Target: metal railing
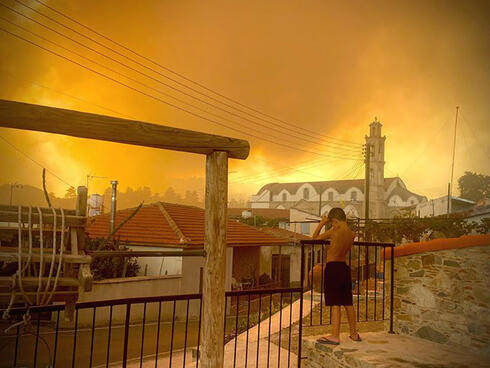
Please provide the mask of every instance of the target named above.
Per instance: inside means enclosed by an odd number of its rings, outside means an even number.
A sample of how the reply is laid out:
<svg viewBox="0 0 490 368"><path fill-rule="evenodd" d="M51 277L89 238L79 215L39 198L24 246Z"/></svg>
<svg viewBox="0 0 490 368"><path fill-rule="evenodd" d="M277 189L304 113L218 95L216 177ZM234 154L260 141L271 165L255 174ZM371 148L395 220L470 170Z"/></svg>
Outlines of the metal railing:
<svg viewBox="0 0 490 368"><path fill-rule="evenodd" d="M346 262L351 270L352 289L357 321L370 321L387 320L386 308L389 302L389 316L390 326L389 331L393 333L393 310L394 260L390 261L389 297L386 289L387 275L385 251L394 247L394 243L379 243L360 241L355 241L353 247L346 257ZM304 290L309 290L310 308L307 326L331 324L331 308L324 307L324 271L328 240L301 240L302 269L301 274L301 285Z"/></svg>
<svg viewBox="0 0 490 368"><path fill-rule="evenodd" d="M63 326L65 304L27 308L14 308L9 312L19 323L0 337L0 349L4 358L0 362L0 367L109 367L114 365L126 367L129 362L141 367L149 361L154 361L154 367L174 367L199 366L199 356L202 303L200 294L178 295L124 299L76 303L73 325ZM300 298L301 288L284 288L280 289L269 289L230 291L226 293L225 336L224 343L230 345L225 350L233 351L233 368L238 360L245 360L245 366L258 367L261 360L266 358L268 366L295 366L295 362L291 356L291 351L297 351L298 346L292 346L294 335L298 334L298 326L293 324L293 302ZM283 314L290 320L283 321ZM22 322L26 315L28 322ZM277 329L277 321L282 328Z"/></svg>
<svg viewBox="0 0 490 368"><path fill-rule="evenodd" d="M199 351L201 335L202 294L187 294L76 303L74 322L67 325L64 321L65 304L26 308L14 308L9 312L18 323L0 336L1 367L74 367L81 366L96 367L123 366L132 363L141 367L152 360L155 367L184 367L191 365L199 368ZM323 306L323 275L328 241L316 240L303 240L300 245L300 283L299 287L269 288L227 291L225 295L224 343L227 356L233 356L232 367L237 366L237 359L245 361L245 366L258 367L263 365L280 367L301 366L301 341L305 327L331 324L330 308ZM356 242L346 258L346 263L351 267L354 302L358 321L390 320L389 332L393 332L393 311L394 263L391 258L389 277L384 253L389 247L391 255L395 244L387 243ZM309 311L304 311L304 298L309 298ZM315 277L315 269L319 272L319 277ZM6 323L1 330L9 327Z"/></svg>

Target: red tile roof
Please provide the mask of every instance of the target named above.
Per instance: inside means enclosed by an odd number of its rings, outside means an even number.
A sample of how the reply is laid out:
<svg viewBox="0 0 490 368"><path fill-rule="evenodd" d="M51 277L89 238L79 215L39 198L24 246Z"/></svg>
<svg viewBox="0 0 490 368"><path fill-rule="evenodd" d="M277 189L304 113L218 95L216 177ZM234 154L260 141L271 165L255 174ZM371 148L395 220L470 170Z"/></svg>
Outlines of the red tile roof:
<svg viewBox="0 0 490 368"><path fill-rule="evenodd" d="M259 229L262 231L272 235L279 238L286 238L290 240L292 242L297 242L301 240L309 240L313 239L309 236L299 233L284 229L276 227L260 227Z"/></svg>
<svg viewBox="0 0 490 368"><path fill-rule="evenodd" d="M135 216L129 221L116 233L115 237L124 243L152 246L184 247L201 247L204 243L204 216L205 212L202 208L177 204L160 202L143 206ZM227 220L227 246L290 244L287 237L281 238L265 233L245 224L231 220ZM90 238L108 237L110 214L104 214L88 220L86 230ZM175 223L177 227L188 241L182 241L169 223L158 205L161 205ZM127 209L116 212L115 226L121 223L135 209Z"/></svg>

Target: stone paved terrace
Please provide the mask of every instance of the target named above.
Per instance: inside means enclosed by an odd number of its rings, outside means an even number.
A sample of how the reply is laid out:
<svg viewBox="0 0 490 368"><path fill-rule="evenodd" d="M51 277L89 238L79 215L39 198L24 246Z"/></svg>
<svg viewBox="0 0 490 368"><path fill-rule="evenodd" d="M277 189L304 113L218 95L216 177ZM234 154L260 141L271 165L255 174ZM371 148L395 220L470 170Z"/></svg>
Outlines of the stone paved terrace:
<svg viewBox="0 0 490 368"><path fill-rule="evenodd" d="M303 354L309 358L302 362L304 368L322 368L326 367L339 368L468 368L490 368L490 355L486 356L469 353L467 349L451 347L415 337L405 335L391 334L384 332L368 332L362 334L363 342L354 342L349 339L347 334L341 334L342 343L338 346L320 344L316 340L322 335L303 338Z"/></svg>

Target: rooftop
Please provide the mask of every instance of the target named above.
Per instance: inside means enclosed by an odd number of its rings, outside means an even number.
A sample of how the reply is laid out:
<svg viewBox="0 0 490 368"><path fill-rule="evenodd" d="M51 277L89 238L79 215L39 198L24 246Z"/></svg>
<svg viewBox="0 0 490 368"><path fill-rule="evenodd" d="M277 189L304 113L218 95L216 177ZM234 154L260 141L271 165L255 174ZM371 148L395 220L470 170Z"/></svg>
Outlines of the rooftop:
<svg viewBox="0 0 490 368"><path fill-rule="evenodd" d="M191 206L161 202L157 202L142 207L136 215L130 220L116 233L115 237L122 242L135 245L175 247L179 248L202 247L204 243L204 209ZM231 220L227 220L227 246L248 246L289 244L289 238L280 238L256 229L248 225ZM88 223L86 229L90 238L103 238L109 235L110 214L108 213L92 218ZM130 215L135 209L125 209L116 212L115 227Z"/></svg>

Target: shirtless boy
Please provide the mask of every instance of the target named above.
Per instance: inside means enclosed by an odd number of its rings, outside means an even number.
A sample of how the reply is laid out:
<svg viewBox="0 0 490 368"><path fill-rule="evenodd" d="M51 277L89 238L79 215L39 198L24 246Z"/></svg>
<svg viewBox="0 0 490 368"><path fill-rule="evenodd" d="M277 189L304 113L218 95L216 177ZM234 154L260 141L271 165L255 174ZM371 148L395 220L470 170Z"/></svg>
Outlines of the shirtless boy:
<svg viewBox="0 0 490 368"><path fill-rule="evenodd" d="M313 235L313 239L330 239L330 246L327 253L324 274L324 285L325 305L331 306L332 320L332 333L326 337L322 337L317 341L326 344L339 345L340 340L341 306L345 308L350 329L350 338L355 341L362 341L356 329L356 319L353 305L351 275L351 271L349 267L345 262L346 256L352 247L355 235L347 226L345 212L340 208L333 208L329 212L327 217L323 216ZM320 232L327 222L332 225L329 230L321 234Z"/></svg>

